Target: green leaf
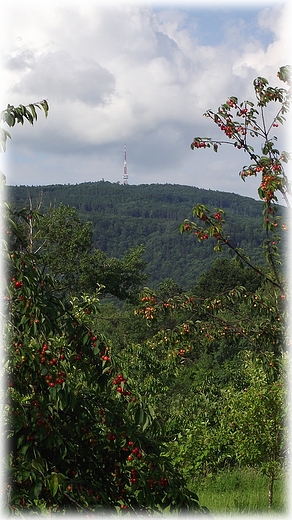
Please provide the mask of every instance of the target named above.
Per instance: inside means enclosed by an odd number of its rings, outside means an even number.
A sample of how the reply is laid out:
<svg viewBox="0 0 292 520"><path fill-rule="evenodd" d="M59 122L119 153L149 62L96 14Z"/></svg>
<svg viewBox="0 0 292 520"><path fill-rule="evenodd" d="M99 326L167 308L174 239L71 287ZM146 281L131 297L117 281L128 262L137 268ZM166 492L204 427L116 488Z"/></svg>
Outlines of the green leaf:
<svg viewBox="0 0 292 520"><path fill-rule="evenodd" d="M40 104L42 107L45 113L46 118L47 117L49 109L49 106L47 101L46 100L42 100L44 101L40 102Z"/></svg>
<svg viewBox="0 0 292 520"><path fill-rule="evenodd" d="M57 388L56 387L52 387L52 389L50 386L50 400L51 400L55 401L57 392Z"/></svg>
<svg viewBox="0 0 292 520"><path fill-rule="evenodd" d="M29 107L31 111L32 115L35 120L37 120L37 113L35 109L35 106L33 104L29 104Z"/></svg>
<svg viewBox="0 0 292 520"><path fill-rule="evenodd" d="M44 469L46 465L46 460L40 457L36 459L31 461L31 465L32 469L34 469L38 471L42 474Z"/></svg>
<svg viewBox="0 0 292 520"><path fill-rule="evenodd" d="M34 120L33 116L32 115L26 107L24 107L24 115L26 119L27 119L30 124L33 124Z"/></svg>
<svg viewBox="0 0 292 520"><path fill-rule="evenodd" d="M291 77L291 73L292 69L291 66L287 65L288 66L284 66L280 67L278 74L277 74L280 80L285 82L289 82L289 81Z"/></svg>
<svg viewBox="0 0 292 520"><path fill-rule="evenodd" d="M185 223L181 223L179 226L179 230L182 235L185 230Z"/></svg>
<svg viewBox="0 0 292 520"><path fill-rule="evenodd" d="M23 446L21 446L23 447L19 450L22 455L26 455L27 451L28 451L29 445L27 444Z"/></svg>
<svg viewBox="0 0 292 520"><path fill-rule="evenodd" d="M7 123L8 126L13 127L15 123L15 119L11 113L9 112L7 112L3 118L3 121Z"/></svg>
<svg viewBox="0 0 292 520"><path fill-rule="evenodd" d="M140 490L137 495L137 499L140 506L143 505L144 499L144 494L142 490Z"/></svg>
<svg viewBox="0 0 292 520"><path fill-rule="evenodd" d="M41 493L43 483L41 479L38 479L35 483L31 488L29 494L30 498L35 499L39 497L40 491Z"/></svg>
<svg viewBox="0 0 292 520"><path fill-rule="evenodd" d="M71 410L73 410L75 408L77 401L77 399L73 392L71 391L68 397L69 397L68 401L68 405Z"/></svg>
<svg viewBox="0 0 292 520"><path fill-rule="evenodd" d="M18 449L21 445L24 439L24 435L23 435L19 437L17 441L17 447Z"/></svg>
<svg viewBox="0 0 292 520"><path fill-rule="evenodd" d="M135 417L136 422L140 425L143 425L144 421L145 414L143 408L141 407L139 407L136 412Z"/></svg>
<svg viewBox="0 0 292 520"><path fill-rule="evenodd" d="M49 488L53 497L55 496L58 490L59 483L58 476L56 473L54 473L50 476L49 483Z"/></svg>
<svg viewBox="0 0 292 520"><path fill-rule="evenodd" d="M82 340L82 344L84 345L89 342L89 339L87 331L83 336Z"/></svg>

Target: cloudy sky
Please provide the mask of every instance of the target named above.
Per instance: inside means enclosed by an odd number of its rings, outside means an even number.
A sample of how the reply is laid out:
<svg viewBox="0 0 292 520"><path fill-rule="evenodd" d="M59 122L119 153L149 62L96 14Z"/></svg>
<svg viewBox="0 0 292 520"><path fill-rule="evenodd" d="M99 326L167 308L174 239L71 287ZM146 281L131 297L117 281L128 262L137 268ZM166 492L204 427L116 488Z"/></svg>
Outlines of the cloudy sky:
<svg viewBox="0 0 292 520"><path fill-rule="evenodd" d="M215 109L232 94L243 100L253 98L252 80L258 76L265 76L273 86L285 86L275 77L279 67L290 62L291 10L285 2L255 1L251 2L167 1L150 2L146 1L52 0L48 2L10 0L5 4L1 30L2 77L1 104L4 109L8 103L16 105L47 99L50 107L47 120L40 114L36 125L18 125L12 129L12 141L8 143L4 166L8 185L37 185L105 180L122 183L124 143L126 142L129 184L172 183L238 193L256 198L256 183L251 179L243 183L238 174L242 166L249 162L245 154L230 147L221 147L218 153L204 150L191 151L190 144L194 136L218 136L215 125L202 114L209 108Z"/></svg>

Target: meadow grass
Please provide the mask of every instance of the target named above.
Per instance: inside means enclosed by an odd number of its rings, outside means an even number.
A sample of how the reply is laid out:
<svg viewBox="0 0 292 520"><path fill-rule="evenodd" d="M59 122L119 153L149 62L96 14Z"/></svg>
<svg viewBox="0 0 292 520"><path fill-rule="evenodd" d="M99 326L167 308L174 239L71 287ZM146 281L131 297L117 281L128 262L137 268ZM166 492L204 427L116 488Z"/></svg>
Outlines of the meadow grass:
<svg viewBox="0 0 292 520"><path fill-rule="evenodd" d="M287 512L287 483L284 477L275 481L273 506L269 511L268 504L268 478L257 471L248 469L237 469L225 471L196 480L192 485L192 489L198 494L200 504L208 508L211 515L214 514L232 515L237 514L262 514L260 513L282 514Z"/></svg>

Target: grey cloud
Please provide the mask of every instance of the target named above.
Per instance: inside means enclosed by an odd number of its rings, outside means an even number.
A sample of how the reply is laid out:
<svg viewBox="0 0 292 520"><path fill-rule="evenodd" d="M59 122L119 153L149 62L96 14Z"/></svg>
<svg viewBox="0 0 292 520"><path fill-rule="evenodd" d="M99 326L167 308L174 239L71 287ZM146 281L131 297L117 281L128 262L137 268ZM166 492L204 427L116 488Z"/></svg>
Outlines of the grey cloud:
<svg viewBox="0 0 292 520"><path fill-rule="evenodd" d="M176 42L171 38L167 35L166 35L161 32L156 32L156 38L157 42L156 53L157 56L164 56L166 59L171 60L173 59L173 53L178 50L178 46Z"/></svg>
<svg viewBox="0 0 292 520"><path fill-rule="evenodd" d="M35 59L31 68L14 87L15 91L23 93L32 93L60 101L68 100L73 101L78 100L87 105L95 106L106 101L107 97L114 91L115 85L115 77L108 70L92 60L77 60L71 57L69 53L62 51L46 53Z"/></svg>
<svg viewBox="0 0 292 520"><path fill-rule="evenodd" d="M19 51L13 56L8 56L4 61L4 67L5 67L9 70L21 70L27 68L31 68L35 60L35 57L33 51L29 49L23 49Z"/></svg>

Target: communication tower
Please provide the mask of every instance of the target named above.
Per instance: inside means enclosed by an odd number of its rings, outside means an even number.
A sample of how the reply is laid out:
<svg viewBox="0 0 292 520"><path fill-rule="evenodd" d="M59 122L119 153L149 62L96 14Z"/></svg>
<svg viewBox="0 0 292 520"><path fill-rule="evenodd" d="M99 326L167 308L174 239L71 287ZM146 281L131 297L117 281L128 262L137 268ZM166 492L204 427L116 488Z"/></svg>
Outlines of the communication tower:
<svg viewBox="0 0 292 520"><path fill-rule="evenodd" d="M123 184L126 185L128 184L128 178L127 167L126 150L126 144L124 144L124 159L123 176Z"/></svg>

